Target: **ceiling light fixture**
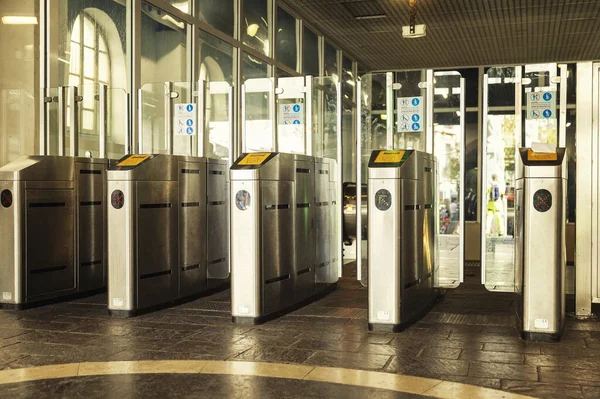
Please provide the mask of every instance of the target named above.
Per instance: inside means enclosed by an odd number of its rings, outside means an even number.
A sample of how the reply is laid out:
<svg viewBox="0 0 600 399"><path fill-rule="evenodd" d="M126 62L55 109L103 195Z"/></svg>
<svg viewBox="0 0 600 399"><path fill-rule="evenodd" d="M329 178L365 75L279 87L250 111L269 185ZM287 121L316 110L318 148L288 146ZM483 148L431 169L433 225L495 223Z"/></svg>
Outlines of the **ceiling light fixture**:
<svg viewBox="0 0 600 399"><path fill-rule="evenodd" d="M416 0L409 0L409 26L402 26L402 34L404 38L417 38L426 36L426 24L421 24L417 25L416 23L417 9Z"/></svg>
<svg viewBox="0 0 600 399"><path fill-rule="evenodd" d="M2 23L6 25L36 25L38 24L37 17L33 16L2 16L1 19Z"/></svg>
<svg viewBox="0 0 600 399"><path fill-rule="evenodd" d="M259 25L254 23L255 24L252 24L248 25L247 30L247 35L250 37L255 37L259 29Z"/></svg>
<svg viewBox="0 0 600 399"><path fill-rule="evenodd" d="M387 15L383 14L378 14L374 15L370 15L356 16L355 19L358 20L365 20L380 19L387 18Z"/></svg>

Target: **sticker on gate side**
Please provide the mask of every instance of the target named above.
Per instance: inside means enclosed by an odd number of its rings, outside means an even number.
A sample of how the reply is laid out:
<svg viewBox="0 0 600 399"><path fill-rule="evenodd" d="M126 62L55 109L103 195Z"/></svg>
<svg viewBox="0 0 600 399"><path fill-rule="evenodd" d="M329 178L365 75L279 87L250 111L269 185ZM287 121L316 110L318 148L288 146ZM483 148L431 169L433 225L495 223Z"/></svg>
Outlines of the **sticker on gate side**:
<svg viewBox="0 0 600 399"><path fill-rule="evenodd" d="M558 158L557 153L537 153L532 150L533 149L528 149L527 158L528 161L557 161Z"/></svg>
<svg viewBox="0 0 600 399"><path fill-rule="evenodd" d="M374 162L375 163L398 163L402 162L403 156L404 158L405 151L401 150L402 151L381 151L377 156Z"/></svg>
<svg viewBox="0 0 600 399"><path fill-rule="evenodd" d="M144 161L151 157L151 155L132 155L117 163L118 168L119 167L126 167L137 166L143 162Z"/></svg>
<svg viewBox="0 0 600 399"><path fill-rule="evenodd" d="M250 153L252 154L247 154L243 159L238 162L238 165L259 165L263 164L272 153Z"/></svg>

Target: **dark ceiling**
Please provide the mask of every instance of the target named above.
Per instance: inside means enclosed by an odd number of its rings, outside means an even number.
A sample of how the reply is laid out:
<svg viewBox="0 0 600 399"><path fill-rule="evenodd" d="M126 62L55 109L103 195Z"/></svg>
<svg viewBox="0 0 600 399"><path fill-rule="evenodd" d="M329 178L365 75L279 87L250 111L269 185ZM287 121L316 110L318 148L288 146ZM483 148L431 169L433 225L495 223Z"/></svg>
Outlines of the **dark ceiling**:
<svg viewBox="0 0 600 399"><path fill-rule="evenodd" d="M363 70L381 70L419 68L443 68L488 65L514 64L590 60L600 59L600 0L417 0L417 14L416 24L427 24L427 36L422 38L408 39L402 38L402 25L409 25L409 0L281 0L322 33L330 38L345 51L358 61Z"/></svg>

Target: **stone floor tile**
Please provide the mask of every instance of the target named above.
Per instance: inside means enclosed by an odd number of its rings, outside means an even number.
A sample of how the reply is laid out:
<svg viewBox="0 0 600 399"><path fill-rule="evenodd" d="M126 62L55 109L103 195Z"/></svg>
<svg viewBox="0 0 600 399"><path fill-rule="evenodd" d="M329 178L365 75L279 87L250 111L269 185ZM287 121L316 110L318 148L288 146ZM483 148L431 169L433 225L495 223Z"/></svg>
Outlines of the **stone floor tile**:
<svg viewBox="0 0 600 399"><path fill-rule="evenodd" d="M302 364L335 367L369 370L378 370L383 368L388 362L391 356L365 353L335 352L334 351L317 351Z"/></svg>
<svg viewBox="0 0 600 399"><path fill-rule="evenodd" d="M600 386L593 387L591 386L581 386L582 392L585 399L596 399L600 398Z"/></svg>
<svg viewBox="0 0 600 399"><path fill-rule="evenodd" d="M403 359L399 357L394 357L390 363L386 368L387 371L399 374L405 374L430 378L441 378L442 375L467 376L469 369L469 362L460 360L436 359L426 359L422 358L410 359Z"/></svg>
<svg viewBox="0 0 600 399"><path fill-rule="evenodd" d="M519 353L505 352L495 352L476 350L472 350L466 349L461 352L459 359L462 360L467 360L481 362L501 363L508 364L524 364L524 355Z"/></svg>
<svg viewBox="0 0 600 399"><path fill-rule="evenodd" d="M332 341L318 340L302 339L293 344L294 349L295 348L301 349L318 350L339 351L344 352L356 352L362 344L360 342L344 341Z"/></svg>
<svg viewBox="0 0 600 399"><path fill-rule="evenodd" d="M565 367L543 367L539 367L540 373L540 381L554 384L559 383L566 383L593 386L600 386L600 370L577 369Z"/></svg>
<svg viewBox="0 0 600 399"><path fill-rule="evenodd" d="M525 355L525 364L538 366L553 367L562 367L586 369L596 370L600 370L600 362L597 358L591 357L575 357L552 355Z"/></svg>
<svg viewBox="0 0 600 399"><path fill-rule="evenodd" d="M109 361L129 361L152 360L225 360L225 356L217 356L205 354L184 353L178 352L155 351L151 350L127 349L109 357Z"/></svg>
<svg viewBox="0 0 600 399"><path fill-rule="evenodd" d="M485 378L481 378L465 376L441 375L440 378L445 381L449 381L472 385L485 387L493 389L501 389L501 379Z"/></svg>
<svg viewBox="0 0 600 399"><path fill-rule="evenodd" d="M31 330L22 329L10 328L0 328L0 340L8 339L23 335L31 332ZM2 327L1 323L0 327Z"/></svg>
<svg viewBox="0 0 600 399"><path fill-rule="evenodd" d="M290 363L296 363L296 364L305 362L309 357L316 352L311 350L289 348L273 347L261 347L259 348L252 348L232 358L232 360L241 360L267 362Z"/></svg>
<svg viewBox="0 0 600 399"><path fill-rule="evenodd" d="M400 356L403 358L412 358L417 356L421 350L421 345L416 344L412 346L401 347L389 345L371 344L365 343L358 348L358 352L365 353L377 354L381 355Z"/></svg>
<svg viewBox="0 0 600 399"><path fill-rule="evenodd" d="M472 377L488 378L511 379L529 381L538 381L538 377L537 368L534 366L530 366L511 364L505 364L485 362L478 362L474 361L471 362L468 375Z"/></svg>
<svg viewBox="0 0 600 399"><path fill-rule="evenodd" d="M583 394L579 385L563 385L534 382L511 380L502 380L501 385L501 389L510 392L540 398L550 398L579 399L583 398Z"/></svg>
<svg viewBox="0 0 600 399"><path fill-rule="evenodd" d="M238 345L234 343L230 344L225 344L218 342L209 342L201 341L185 340L168 346L162 350L166 352L177 352L199 354L212 355L221 358L227 358L235 356L251 348L253 346L247 345Z"/></svg>
<svg viewBox="0 0 600 399"><path fill-rule="evenodd" d="M448 359L457 360L460 355L462 350L457 348L453 348L434 346L427 346L422 349L418 355L418 357L423 358Z"/></svg>
<svg viewBox="0 0 600 399"><path fill-rule="evenodd" d="M502 352L510 352L528 354L541 354L541 345L524 341L520 341L512 344L500 343L485 343L483 347L483 351Z"/></svg>

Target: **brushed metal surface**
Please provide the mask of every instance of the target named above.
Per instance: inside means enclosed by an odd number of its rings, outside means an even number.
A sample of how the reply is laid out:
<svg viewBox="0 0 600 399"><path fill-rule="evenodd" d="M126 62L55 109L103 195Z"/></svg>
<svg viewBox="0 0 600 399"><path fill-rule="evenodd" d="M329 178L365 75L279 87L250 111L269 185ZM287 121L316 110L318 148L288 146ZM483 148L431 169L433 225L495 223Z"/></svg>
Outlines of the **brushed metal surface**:
<svg viewBox="0 0 600 399"><path fill-rule="evenodd" d="M437 295L437 290L434 286L435 256L437 243L435 238L436 166L435 158L429 154L416 151L400 167L390 168L371 166L368 170L368 230L369 234L368 247L368 267L369 323L395 325L403 324L419 314L430 305ZM391 195L391 203L388 209L377 207L375 201L378 190L387 190Z"/></svg>
<svg viewBox="0 0 600 399"><path fill-rule="evenodd" d="M179 273L178 260L178 202L179 194L177 181L137 181L136 186L137 252L137 304L140 308L144 308L166 302L177 297Z"/></svg>
<svg viewBox="0 0 600 399"><path fill-rule="evenodd" d="M560 165L553 166L537 165L523 165L523 160L518 156L516 185L520 208L518 214L515 242L519 241L515 251L515 273L519 273L515 280L516 291L521 293L518 309L522 332L560 335L563 329L565 317L565 295L566 249L565 233L566 225L566 156ZM533 203L534 193L542 189L549 191L552 196L552 205L545 213L535 209Z"/></svg>
<svg viewBox="0 0 600 399"><path fill-rule="evenodd" d="M226 162L212 159L207 159L207 172L206 183L207 203L206 207L207 217L207 275L209 279L225 279L229 277L229 223L228 219L229 207L229 197L228 170Z"/></svg>
<svg viewBox="0 0 600 399"><path fill-rule="evenodd" d="M315 162L311 160L303 160L297 159L295 162L295 179L294 224L294 243L295 247L294 252L295 258L292 276L295 282L294 291L297 298L306 298L313 294L315 287L315 235L313 229L315 206Z"/></svg>
<svg viewBox="0 0 600 399"><path fill-rule="evenodd" d="M207 221L206 204L206 162L180 162L178 166L179 174L178 226L179 232L178 247L178 271L180 275L179 288L179 296L186 296L191 295L203 289L207 284L207 269L206 254L207 246L206 225Z"/></svg>

